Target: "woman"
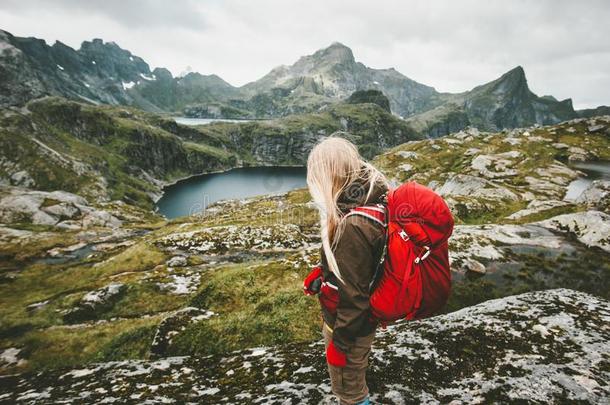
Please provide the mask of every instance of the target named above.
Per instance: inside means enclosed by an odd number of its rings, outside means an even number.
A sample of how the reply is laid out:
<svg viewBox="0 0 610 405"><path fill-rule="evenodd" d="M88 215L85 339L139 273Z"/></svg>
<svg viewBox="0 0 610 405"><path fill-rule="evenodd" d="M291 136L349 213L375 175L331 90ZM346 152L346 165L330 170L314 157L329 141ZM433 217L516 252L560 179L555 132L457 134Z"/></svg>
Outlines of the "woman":
<svg viewBox="0 0 610 405"><path fill-rule="evenodd" d="M388 188L386 179L377 169L362 159L354 145L345 139L333 136L323 140L313 148L308 158L307 179L309 190L320 213L322 247L321 251L322 265L315 268L305 280L304 287L306 294L319 293L324 322L323 332L332 391L339 399L341 404L369 404L368 389L365 378L371 346L375 334L376 324L371 317L369 305L369 294L382 253L385 242L385 228L383 223L377 220L358 215L350 215L351 208L382 203Z"/></svg>

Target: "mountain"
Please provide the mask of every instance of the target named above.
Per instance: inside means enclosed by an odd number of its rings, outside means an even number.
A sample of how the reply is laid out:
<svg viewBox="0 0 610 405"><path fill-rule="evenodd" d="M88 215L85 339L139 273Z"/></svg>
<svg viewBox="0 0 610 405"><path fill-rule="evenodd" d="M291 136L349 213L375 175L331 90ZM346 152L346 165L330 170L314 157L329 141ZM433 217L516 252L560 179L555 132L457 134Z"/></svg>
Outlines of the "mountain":
<svg viewBox="0 0 610 405"><path fill-rule="evenodd" d="M570 99L559 101L550 96L539 97L529 90L524 69L520 65L495 80L460 94L447 94L442 97L446 103L453 103L463 108L471 124L481 129L496 130L504 128L523 127L534 124L539 124L543 125L554 124L573 118L577 116Z"/></svg>
<svg viewBox="0 0 610 405"><path fill-rule="evenodd" d="M591 117L603 115L610 115L610 106L599 106L595 108L579 110L577 112L580 117L588 118Z"/></svg>
<svg viewBox="0 0 610 405"><path fill-rule="evenodd" d="M402 116L408 116L429 108L430 99L437 94L433 88L419 83L410 79L393 69L372 69L356 61L350 48L340 43L333 44L310 55L302 57L291 66L281 66L276 68L259 80L245 85L241 89L247 94L252 95L269 92L276 88L283 88L289 90L293 94L310 97L314 100L330 102L334 100L346 98L357 90L377 89L381 91L388 97L393 113Z"/></svg>
<svg viewBox="0 0 610 405"><path fill-rule="evenodd" d="M124 105L131 105L151 111L178 111L190 103L223 99L223 97L236 95L238 90L215 75L204 76L198 73L190 73L183 77L174 78L167 69L158 68L151 72L149 65L139 57L111 42L107 43L99 39L83 42L80 49L76 50L58 41L50 47L41 39L16 37L5 31L0 30L0 106L21 105L32 99L47 95L58 96L99 104Z"/></svg>
<svg viewBox="0 0 610 405"><path fill-rule="evenodd" d="M41 39L16 37L5 31L0 31L0 105L22 105L32 99L47 95L55 95L97 103L112 104L130 104L132 99L126 91L137 82L144 80L155 80L151 73L148 65L140 58L121 48L114 43L105 43L99 39L83 43L78 52L59 41L50 47Z"/></svg>
<svg viewBox="0 0 610 405"><path fill-rule="evenodd" d="M423 135L433 137L442 136L470 125L486 130L520 127L536 124L547 125L582 116L586 117L606 112L608 107L579 111L574 110L570 99L559 101L551 96L539 97L529 89L524 70L519 65L497 79L462 93L439 93L433 88L417 82L392 69L372 69L357 61L349 47L337 42L310 55L303 56L291 65L276 67L260 79L240 87L234 87L218 76L193 73L174 78L166 68L157 68L152 71L146 62L112 42L106 43L99 39L83 43L77 51L58 41L50 47L41 39L16 37L5 31L0 31L0 106L21 105L34 98L51 95L96 103L134 106L148 111L177 113L192 117L213 118L275 118L289 115L315 112L346 99L356 91L379 90L388 99L392 113L408 120Z"/></svg>

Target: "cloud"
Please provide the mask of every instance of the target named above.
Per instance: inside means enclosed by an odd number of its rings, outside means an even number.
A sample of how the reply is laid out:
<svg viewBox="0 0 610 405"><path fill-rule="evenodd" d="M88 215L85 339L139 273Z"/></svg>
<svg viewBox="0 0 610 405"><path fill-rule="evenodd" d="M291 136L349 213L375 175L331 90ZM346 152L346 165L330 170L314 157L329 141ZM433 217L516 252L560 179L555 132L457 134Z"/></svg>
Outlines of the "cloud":
<svg viewBox="0 0 610 405"><path fill-rule="evenodd" d="M0 5L0 9L9 10L15 13L21 13L35 15L44 10L56 13L58 17L57 24L62 22L61 14L68 18L71 14L83 19L98 16L104 16L113 21L128 28L136 29L144 27L178 27L195 29L199 30L205 27L203 15L199 12L196 0L167 1L161 0L113 0L95 1L61 0L48 1L40 0L4 0ZM64 22L70 23L69 19L65 17Z"/></svg>
<svg viewBox="0 0 610 405"><path fill-rule="evenodd" d="M301 56L338 41L351 47L357 59L369 66L379 68L393 67L415 80L433 86L440 91L463 91L495 78L517 65L525 67L530 87L539 94L552 94L561 99L571 97L579 108L610 103L610 46L610 3L603 0L576 1L546 0L477 1L473 0L382 0L375 2L364 0L248 0L100 1L59 0L51 2L20 0L5 0L0 5L0 19L4 28L17 35L42 37L51 42L57 39L77 48L81 41L97 37L113 41L142 57L153 66L165 66L176 74L187 66L206 74L215 73L237 86L257 79L277 65L292 63Z"/></svg>

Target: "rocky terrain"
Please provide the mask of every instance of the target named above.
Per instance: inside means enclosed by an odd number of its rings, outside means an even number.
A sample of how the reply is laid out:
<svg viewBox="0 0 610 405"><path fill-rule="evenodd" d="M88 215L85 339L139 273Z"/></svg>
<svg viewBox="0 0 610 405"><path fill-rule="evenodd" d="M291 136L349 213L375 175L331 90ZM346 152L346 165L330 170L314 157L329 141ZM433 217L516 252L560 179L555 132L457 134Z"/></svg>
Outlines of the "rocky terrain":
<svg viewBox="0 0 610 405"><path fill-rule="evenodd" d="M240 87L234 87L216 75L204 75L194 72L176 78L165 68L159 67L152 70L145 61L112 42L106 43L99 39L84 42L77 51L60 42L50 46L40 39L16 37L0 29L0 106L22 106L30 100L48 95L59 96L90 103L134 106L151 112L171 112L194 117L217 118L275 118L289 115L317 112L346 99L355 91L380 90L388 99L392 113L407 120L420 134L435 137L463 129L470 125L487 130L497 130L538 124L547 125L582 116L587 117L608 113L608 106L575 112L570 99L559 101L551 96L538 97L529 88L523 68L516 67L495 80L459 94L443 93L409 78L394 69L372 69L357 61L351 49L338 42L301 58L293 64L276 67L260 79Z"/></svg>
<svg viewBox="0 0 610 405"><path fill-rule="evenodd" d="M475 401L602 402L608 398L607 354L610 245L609 179L602 175L575 194L574 184L593 174L582 166L595 161L602 165L610 161L610 117L579 118L556 125L487 132L470 127L440 139L419 139L409 126L376 103L362 103L359 94L348 103L339 103L319 112L263 122L184 127L162 116L124 107L93 106L51 97L2 111L0 140L3 144L0 166L0 375L0 402L124 401L205 400L216 402L318 402L329 397L320 351L318 306L301 292L301 280L319 257L317 214L306 191L217 203L201 214L168 221L150 210L163 183L192 173L250 164L303 163L311 144L338 129L350 131L356 144L394 181L414 180L432 187L447 200L457 220L450 246L454 290L445 312L457 311L425 321L396 326L381 334L370 381L381 403ZM518 294L566 287L577 291L557 290L509 297Z"/></svg>
<svg viewBox="0 0 610 405"><path fill-rule="evenodd" d="M608 365L610 308L608 301L571 290L560 289L531 293L490 301L443 316L390 327L380 333L374 344L369 382L375 403L555 403L604 403L610 394ZM320 340L312 344L296 344L277 347L260 347L231 353L225 356L197 357L171 357L153 361L126 361L92 364L87 367L0 378L0 401L21 403L90 402L133 402L162 403L173 402L313 404L332 403L328 379L324 370L323 346ZM204 317L195 322L206 323Z"/></svg>

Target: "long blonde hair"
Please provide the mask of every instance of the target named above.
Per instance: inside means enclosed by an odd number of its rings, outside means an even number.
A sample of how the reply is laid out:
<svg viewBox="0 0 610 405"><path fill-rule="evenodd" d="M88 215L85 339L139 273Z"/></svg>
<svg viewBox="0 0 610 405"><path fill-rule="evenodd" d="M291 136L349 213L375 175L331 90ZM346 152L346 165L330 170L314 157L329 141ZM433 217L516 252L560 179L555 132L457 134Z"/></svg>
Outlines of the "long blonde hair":
<svg viewBox="0 0 610 405"><path fill-rule="evenodd" d="M307 182L310 193L319 210L320 216L322 246L329 268L342 283L343 281L340 270L337 264L333 251L343 231L342 220L344 214L338 206L338 199L346 193L354 200L363 203L367 201L374 189L376 184L381 183L387 186L387 180L376 168L364 160L360 155L355 145L340 136L350 136L346 133L337 132L319 142L312 150L309 155L307 165Z"/></svg>

